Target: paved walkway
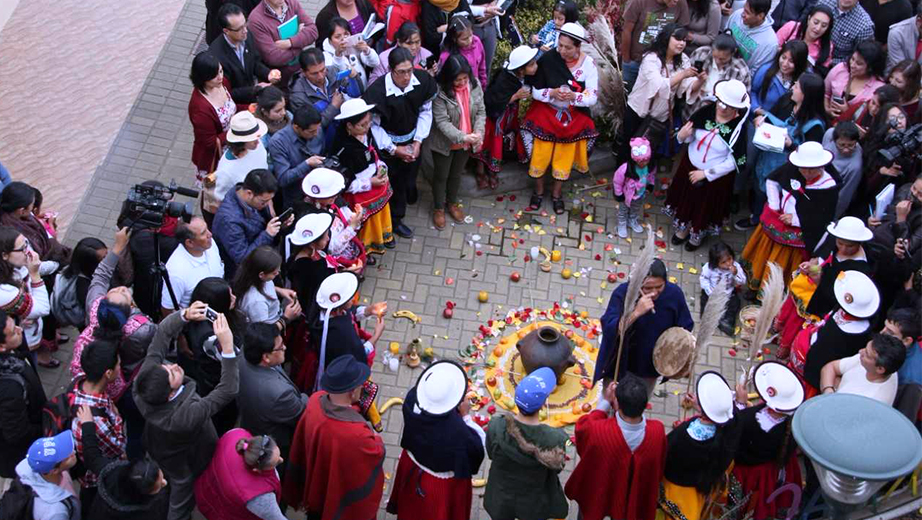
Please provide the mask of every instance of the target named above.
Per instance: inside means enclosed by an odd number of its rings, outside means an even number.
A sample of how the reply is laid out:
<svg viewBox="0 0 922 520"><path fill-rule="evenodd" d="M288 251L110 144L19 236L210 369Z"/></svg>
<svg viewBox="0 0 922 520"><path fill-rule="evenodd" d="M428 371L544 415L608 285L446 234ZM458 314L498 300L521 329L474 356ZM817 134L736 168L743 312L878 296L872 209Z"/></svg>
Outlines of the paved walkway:
<svg viewBox="0 0 922 520"><path fill-rule="evenodd" d="M392 310L404 309L416 312L423 320L415 329L405 320L389 320L378 350L382 352L390 341L406 344L417 336L440 357L451 358L477 333L478 327L492 317L504 316L510 308L521 306L544 308L566 301L597 319L603 313L615 284L601 288L609 270L625 273L637 256L641 240L629 242L612 237L616 220L615 204L608 192L587 190L578 195L584 211L592 216L592 223L565 214L552 223L549 216L534 216L547 232L542 235L515 228L514 214L526 206L527 192L519 192L503 196L487 195L463 202L473 222L437 231L429 225L430 194L424 190L419 205L410 208L406 221L417 230L415 240L400 240L395 250L389 251L377 267L370 269L361 294L369 301L388 300ZM191 90L187 77L193 51L199 47L205 10L198 0L191 0L184 5L173 30L132 105L107 154L91 178L65 241L72 243L89 234L111 242L115 220L128 186L152 178L192 185L193 173L189 159L193 135L185 112ZM668 248L662 256L687 295L695 317L698 313L699 281L689 268L700 268L706 259L706 249L694 254ZM403 397L422 371L401 365L395 374L376 362L373 378L381 385L380 404L392 397ZM730 338L719 337L702 358L697 370L716 369L730 377L739 373L738 358L729 357ZM384 471L392 477L398 455L402 420L398 407L386 412L384 437L388 456ZM678 397L672 392L685 389L682 381L668 384L663 396L655 398L650 414L670 425L679 416ZM523 254L535 245L563 250L565 263L555 264L552 273L538 272L535 263L524 264ZM649 197L648 222L661 231L667 242L670 234L669 220L659 212L660 203ZM50 392L68 379L64 370L42 372ZM73 203L83 185L62 183L57 185ZM743 234L727 231L724 238L738 251L742 250ZM458 303L452 320L445 320L440 313L447 299ZM488 518L481 510L481 489L475 491L473 519ZM585 270L584 276L564 280L559 273L565 265L575 271ZM483 289L490 293L489 304L479 304L476 294ZM519 284L508 281L512 269L524 274ZM482 255L476 254L473 235L480 235ZM316 4L307 6L313 14L320 8ZM571 471L575 460L570 462L563 478ZM493 233L487 223L501 229ZM607 243L618 250L605 251ZM612 172L596 172L606 178ZM573 506L569 518L577 517Z"/></svg>

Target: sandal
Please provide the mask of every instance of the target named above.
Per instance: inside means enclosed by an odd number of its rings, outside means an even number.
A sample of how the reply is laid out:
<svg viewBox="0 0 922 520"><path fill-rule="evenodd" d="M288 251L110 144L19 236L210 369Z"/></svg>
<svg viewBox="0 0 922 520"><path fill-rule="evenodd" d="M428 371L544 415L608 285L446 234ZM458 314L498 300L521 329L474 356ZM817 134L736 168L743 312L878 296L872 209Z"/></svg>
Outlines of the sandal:
<svg viewBox="0 0 922 520"><path fill-rule="evenodd" d="M367 255L366 260L366 265L369 266L373 266L377 264L377 262L376 258L372 255Z"/></svg>
<svg viewBox="0 0 922 520"><path fill-rule="evenodd" d="M490 184L487 176L483 173L478 173L476 176L476 180L478 189L483 190L489 189Z"/></svg>
<svg viewBox="0 0 922 520"><path fill-rule="evenodd" d="M565 213L565 206L562 198L552 198L553 209L556 215L560 215Z"/></svg>
<svg viewBox="0 0 922 520"><path fill-rule="evenodd" d="M543 203L543 195L538 194L534 193L531 196L529 205L526 209L529 211L539 211Z"/></svg>
<svg viewBox="0 0 922 520"><path fill-rule="evenodd" d="M41 367L51 369L55 369L59 367L61 363L58 359L51 357L48 362L37 361L37 364Z"/></svg>

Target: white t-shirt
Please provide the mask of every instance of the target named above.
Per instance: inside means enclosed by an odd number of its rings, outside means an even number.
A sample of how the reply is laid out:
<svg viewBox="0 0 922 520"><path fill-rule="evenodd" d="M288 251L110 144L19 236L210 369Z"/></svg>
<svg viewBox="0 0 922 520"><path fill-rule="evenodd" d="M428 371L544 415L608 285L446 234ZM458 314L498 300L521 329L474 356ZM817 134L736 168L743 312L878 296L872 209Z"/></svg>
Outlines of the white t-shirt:
<svg viewBox="0 0 922 520"><path fill-rule="evenodd" d="M860 353L850 357L839 360L839 367L842 374L840 383L836 391L840 393L845 393L859 395L880 401L888 406L892 406L897 392L898 378L896 373L892 374L883 382L872 382L867 379L866 369L859 363Z"/></svg>
<svg viewBox="0 0 922 520"><path fill-rule="evenodd" d="M224 277L224 267L216 243L212 240L212 246L200 257L191 256L183 245L177 247L166 263L166 267L172 288L181 308L189 307L192 292L196 286L202 279L210 277ZM164 285L162 293L161 306L168 309L174 309L169 292Z"/></svg>

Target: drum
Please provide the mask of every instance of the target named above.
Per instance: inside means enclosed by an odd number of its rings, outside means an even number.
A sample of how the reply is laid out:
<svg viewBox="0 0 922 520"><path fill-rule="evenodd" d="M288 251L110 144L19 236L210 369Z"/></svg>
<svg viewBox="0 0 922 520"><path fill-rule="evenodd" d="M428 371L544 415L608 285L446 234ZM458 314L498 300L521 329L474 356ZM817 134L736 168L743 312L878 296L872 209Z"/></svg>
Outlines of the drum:
<svg viewBox="0 0 922 520"><path fill-rule="evenodd" d="M687 377L690 369L695 348L695 338L693 334L681 327L670 327L657 339L653 353L653 365L662 376L673 379Z"/></svg>

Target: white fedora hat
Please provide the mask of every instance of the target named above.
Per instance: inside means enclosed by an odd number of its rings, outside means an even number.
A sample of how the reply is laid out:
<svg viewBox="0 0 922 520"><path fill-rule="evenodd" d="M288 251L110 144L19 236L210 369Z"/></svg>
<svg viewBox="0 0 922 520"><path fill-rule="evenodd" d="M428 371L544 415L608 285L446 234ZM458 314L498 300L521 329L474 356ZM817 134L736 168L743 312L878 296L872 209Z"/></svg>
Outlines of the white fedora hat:
<svg viewBox="0 0 922 520"><path fill-rule="evenodd" d="M822 167L830 163L833 159L833 154L823 148L821 143L813 141L807 141L798 146L796 150L789 155L790 162L795 166L803 168L815 168Z"/></svg>
<svg viewBox="0 0 922 520"><path fill-rule="evenodd" d="M357 115L363 114L373 109L376 104L368 104L361 98L354 98L346 101L341 105L339 114L333 119L340 120L347 119Z"/></svg>
<svg viewBox="0 0 922 520"><path fill-rule="evenodd" d="M229 129L226 135L227 142L238 143L251 142L259 139L268 132L266 123L256 117L248 111L237 112L232 116Z"/></svg>
<svg viewBox="0 0 922 520"><path fill-rule="evenodd" d="M837 301L844 311L853 316L860 318L867 318L873 315L878 309L880 302L879 292L873 281L865 274L859 271L843 271L839 273L834 283L834 292Z"/></svg>
<svg viewBox="0 0 922 520"><path fill-rule="evenodd" d="M724 424L732 418L734 405L733 391L722 375L714 371L706 371L699 378L696 387L697 399L702 412L707 419L717 424Z"/></svg>
<svg viewBox="0 0 922 520"><path fill-rule="evenodd" d="M827 226L827 230L832 236L853 242L865 242L870 241L873 237L873 232L865 226L861 219L851 216L841 217L837 222L831 223Z"/></svg>
<svg viewBox="0 0 922 520"><path fill-rule="evenodd" d="M466 374L461 366L452 361L443 360L433 363L422 373L416 385L417 399L418 405L421 410L432 415L443 415L455 409L465 397L468 383Z"/></svg>
<svg viewBox="0 0 922 520"><path fill-rule="evenodd" d="M568 36L582 42L588 42L588 38L585 29L577 23L573 22L567 22L559 30L560 34Z"/></svg>
<svg viewBox="0 0 922 520"><path fill-rule="evenodd" d="M300 246L310 244L325 234L331 227L333 221L333 217L330 213L321 212L319 213L311 213L300 218L295 225L294 229L289 236L289 240L293 245Z"/></svg>
<svg viewBox="0 0 922 520"><path fill-rule="evenodd" d="M804 388L796 374L786 366L776 361L765 361L755 368L754 385L759 395L769 407L778 412L793 412L804 400Z"/></svg>
<svg viewBox="0 0 922 520"><path fill-rule="evenodd" d="M322 309L329 310L337 308L343 305L353 298L357 291L358 287L358 278L354 273L348 272L339 272L331 275L324 279L317 291L316 298L316 302Z"/></svg>
<svg viewBox="0 0 922 520"><path fill-rule="evenodd" d="M750 108L750 99L748 90L743 82L735 79L723 80L717 82L714 88L715 97L721 102L730 107L743 110Z"/></svg>
<svg viewBox="0 0 922 520"><path fill-rule="evenodd" d="M339 172L326 168L315 168L306 175L302 182L302 189L305 195L315 199L323 199L336 196L345 189L345 179Z"/></svg>
<svg viewBox="0 0 922 520"><path fill-rule="evenodd" d="M529 46L524 45L517 47L511 52L505 65L505 68L510 71L513 71L522 67L529 63L538 54L539 50Z"/></svg>

